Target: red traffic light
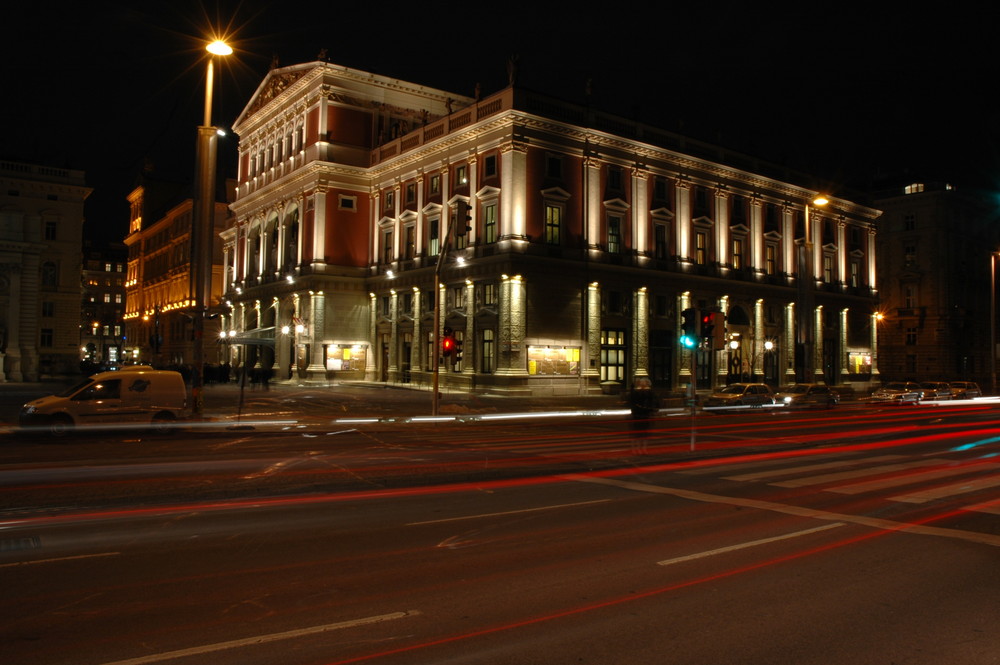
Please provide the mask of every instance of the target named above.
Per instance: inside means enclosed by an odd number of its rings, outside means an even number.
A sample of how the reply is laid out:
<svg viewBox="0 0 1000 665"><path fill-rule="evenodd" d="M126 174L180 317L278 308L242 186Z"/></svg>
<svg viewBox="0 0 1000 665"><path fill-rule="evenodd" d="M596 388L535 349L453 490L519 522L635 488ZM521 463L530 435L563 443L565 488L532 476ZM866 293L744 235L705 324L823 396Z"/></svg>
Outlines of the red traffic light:
<svg viewBox="0 0 1000 665"><path fill-rule="evenodd" d="M455 348L455 338L448 336L447 337L443 337L441 342L442 354L445 356L450 356L454 352Z"/></svg>

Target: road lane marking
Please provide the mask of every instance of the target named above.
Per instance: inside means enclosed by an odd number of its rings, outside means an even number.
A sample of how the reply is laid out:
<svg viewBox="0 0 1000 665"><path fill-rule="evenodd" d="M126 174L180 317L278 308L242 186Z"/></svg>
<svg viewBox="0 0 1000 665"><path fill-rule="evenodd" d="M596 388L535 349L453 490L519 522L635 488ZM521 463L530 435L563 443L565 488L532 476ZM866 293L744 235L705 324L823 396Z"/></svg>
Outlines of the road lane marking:
<svg viewBox="0 0 1000 665"><path fill-rule="evenodd" d="M119 556L121 552L109 552L103 553L80 555L53 558L22 561L0 564L0 568L23 566L50 563L54 563L77 560L104 557Z"/></svg>
<svg viewBox="0 0 1000 665"><path fill-rule="evenodd" d="M980 472L985 468L997 466L995 462L980 462L976 463L954 466L947 468L927 471L856 483L827 489L826 491L849 495L881 490L897 487L908 484L914 484L947 477L972 474Z"/></svg>
<svg viewBox="0 0 1000 665"><path fill-rule="evenodd" d="M1000 476L994 475L969 480L964 482L951 484L902 495L890 497L893 501L912 503L923 503L940 498L944 498L959 494L977 491L983 489L1000 486Z"/></svg>
<svg viewBox="0 0 1000 665"><path fill-rule="evenodd" d="M756 481L784 475L793 475L799 473L808 473L814 471L820 471L848 466L855 467L860 464L891 461L904 458L900 455L887 455L871 458L843 460L831 462L781 468L758 472L723 477L727 480L744 481Z"/></svg>
<svg viewBox="0 0 1000 665"><path fill-rule="evenodd" d="M834 482L867 476L871 476L883 473L888 473L926 466L940 466L948 463L952 460L942 459L928 459L910 462L880 466L809 477L786 481L770 483L774 486L786 488L795 488Z"/></svg>
<svg viewBox="0 0 1000 665"><path fill-rule="evenodd" d="M289 639L331 631L373 624L419 615L420 611L412 610L386 614L329 624L229 641L155 654L129 659L105 663L102 665L142 665L231 649Z"/></svg>
<svg viewBox="0 0 1000 665"><path fill-rule="evenodd" d="M665 487L644 483L575 474L568 474L561 477L574 481L605 485L640 492L662 494L699 502L720 504L750 508L828 521L850 523L887 531L897 531L916 534L936 536L967 541L996 547L1000 547L1000 535L974 532L915 524L858 515L843 514L774 502L709 494L682 489Z"/></svg>
<svg viewBox="0 0 1000 665"><path fill-rule="evenodd" d="M708 557L752 547L794 538L846 525L842 522L835 522L816 527L782 535L737 544L657 562L657 565L664 566Z"/></svg>
<svg viewBox="0 0 1000 665"><path fill-rule="evenodd" d="M572 507L602 503L610 501L610 499L602 499L582 502L563 504L531 508L509 511L481 514L463 516L416 522L407 523L406 526L412 526L459 521L510 515L535 512L568 507Z"/></svg>

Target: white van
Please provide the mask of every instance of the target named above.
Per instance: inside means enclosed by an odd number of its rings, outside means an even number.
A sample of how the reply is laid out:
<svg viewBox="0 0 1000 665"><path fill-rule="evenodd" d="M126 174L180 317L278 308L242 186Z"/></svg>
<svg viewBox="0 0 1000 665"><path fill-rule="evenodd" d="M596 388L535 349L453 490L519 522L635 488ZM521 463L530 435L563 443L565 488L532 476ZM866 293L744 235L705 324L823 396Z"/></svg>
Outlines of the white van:
<svg viewBox="0 0 1000 665"><path fill-rule="evenodd" d="M125 424L148 424L160 431L169 429L174 421L183 416L187 407L187 391L181 373L174 371L155 370L149 366L136 365L123 367L120 371L111 371L98 373L61 393L40 398L27 403L22 408L19 420L22 427L41 428L56 436L62 436L76 426L93 426L104 427Z"/></svg>

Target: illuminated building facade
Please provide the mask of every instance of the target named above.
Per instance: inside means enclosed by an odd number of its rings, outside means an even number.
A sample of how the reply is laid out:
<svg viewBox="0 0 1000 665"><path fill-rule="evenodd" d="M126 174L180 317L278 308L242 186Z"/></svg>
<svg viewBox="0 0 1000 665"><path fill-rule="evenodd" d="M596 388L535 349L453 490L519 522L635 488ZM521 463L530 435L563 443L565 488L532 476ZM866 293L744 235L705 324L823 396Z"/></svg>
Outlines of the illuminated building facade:
<svg viewBox="0 0 1000 665"><path fill-rule="evenodd" d="M91 192L81 171L14 162L0 162L0 381L37 381L42 378L72 376L79 373L80 280L85 201Z"/></svg>
<svg viewBox="0 0 1000 665"><path fill-rule="evenodd" d="M107 247L94 247L85 241L82 280L82 299L80 325L80 362L85 374L121 365L124 356L125 332L124 318L125 310L125 271L127 251L120 242Z"/></svg>
<svg viewBox="0 0 1000 665"><path fill-rule="evenodd" d="M271 70L233 127L241 142L234 224L224 232L226 298L232 308L223 325L235 338L254 342L254 362L274 367L277 379L353 380L430 385L435 359L435 310L462 350L439 364L440 379L448 389L543 395L588 393L644 375L671 389L691 383L694 371L700 389L743 378L785 384L807 369L810 379L867 384L874 372L875 222L879 211L840 198L804 214L818 191L795 183L778 168L658 129L511 87L484 98L468 98L319 61ZM726 313L728 349L686 350L678 345L680 312L690 307ZM797 316L799 262L808 270L809 316ZM796 321L808 320L809 345L798 342Z"/></svg>
<svg viewBox="0 0 1000 665"><path fill-rule="evenodd" d="M144 177L143 182L128 195L130 209L129 232L124 241L128 252L125 283L126 299L125 321L126 335L124 362L174 368L190 368L193 362L193 322L191 312L194 300L191 281L191 253L190 248L192 200L184 197L185 187ZM212 277L209 303L219 303L222 291L222 252L218 234L227 227L229 210L226 203L216 201L214 212L214 239ZM206 344L205 361L208 365L224 360L215 344L219 329L209 317L204 325L210 344Z"/></svg>
<svg viewBox="0 0 1000 665"><path fill-rule="evenodd" d="M991 388L990 334L990 285L991 253L998 248L994 195L987 196L940 182L908 182L882 194L875 203L886 212L880 220L879 281L880 306L884 317L879 326L879 349L880 365L884 380L949 381L977 381L985 391Z"/></svg>

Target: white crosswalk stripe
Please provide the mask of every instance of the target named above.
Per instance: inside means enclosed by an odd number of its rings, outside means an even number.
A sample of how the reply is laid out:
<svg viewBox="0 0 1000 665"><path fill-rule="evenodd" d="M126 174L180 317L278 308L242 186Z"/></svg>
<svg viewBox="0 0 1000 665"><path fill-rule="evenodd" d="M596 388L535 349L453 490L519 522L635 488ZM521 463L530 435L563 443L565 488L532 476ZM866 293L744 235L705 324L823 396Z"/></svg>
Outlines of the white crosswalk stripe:
<svg viewBox="0 0 1000 665"><path fill-rule="evenodd" d="M846 495L857 495L889 491L908 486L919 486L954 478L953 482L883 497L884 500L904 503L919 504L975 492L1000 486L1000 459L966 461L935 457L915 459L900 455L884 455L864 458L851 458L807 464L789 464L790 460L750 465L757 470L733 474L732 472L748 468L737 464L716 468L716 474L726 480L745 482L766 482L771 486L785 488L806 488L823 485L822 491ZM1000 499L969 505L965 510L1000 515ZM706 473L707 469L698 469L699 474Z"/></svg>

